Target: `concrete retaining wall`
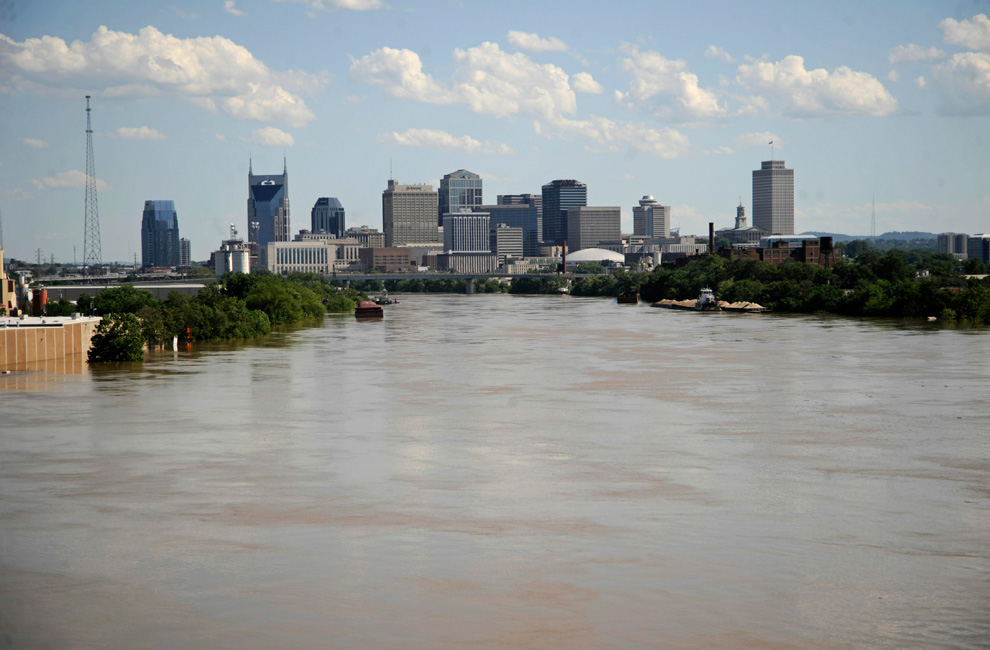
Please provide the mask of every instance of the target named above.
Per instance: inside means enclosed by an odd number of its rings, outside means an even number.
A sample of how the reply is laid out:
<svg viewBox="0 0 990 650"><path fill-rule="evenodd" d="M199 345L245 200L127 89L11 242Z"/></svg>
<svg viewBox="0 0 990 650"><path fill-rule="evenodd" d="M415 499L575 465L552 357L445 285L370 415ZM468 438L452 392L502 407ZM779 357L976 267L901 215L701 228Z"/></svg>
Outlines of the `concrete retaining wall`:
<svg viewBox="0 0 990 650"><path fill-rule="evenodd" d="M93 334L101 318L85 318L74 320L70 318L46 318L43 325L40 318L22 320L16 319L0 319L0 370L12 370L33 363L77 355L85 356L89 350Z"/></svg>

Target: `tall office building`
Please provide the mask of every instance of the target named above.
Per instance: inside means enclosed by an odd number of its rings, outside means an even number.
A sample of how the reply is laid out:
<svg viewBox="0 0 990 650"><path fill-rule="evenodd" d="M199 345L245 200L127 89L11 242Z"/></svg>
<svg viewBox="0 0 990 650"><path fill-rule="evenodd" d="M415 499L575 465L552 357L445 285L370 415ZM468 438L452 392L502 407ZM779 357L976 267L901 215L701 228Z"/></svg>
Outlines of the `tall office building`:
<svg viewBox="0 0 990 650"><path fill-rule="evenodd" d="M490 216L486 213L472 213L444 214L443 228L444 236L444 253L490 253Z"/></svg>
<svg viewBox="0 0 990 650"><path fill-rule="evenodd" d="M483 183L480 176L463 168L454 172L444 175L439 184L438 209L438 225L442 225L444 215L470 210L472 206L477 206L483 204Z"/></svg>
<svg viewBox="0 0 990 650"><path fill-rule="evenodd" d="M264 267L266 260L258 258L265 256L268 243L275 241L289 241L290 219L290 206L286 163L283 159L283 173L279 175L254 175L250 160L248 177L249 191L247 203L248 231L252 266L260 262Z"/></svg>
<svg viewBox="0 0 990 650"><path fill-rule="evenodd" d="M587 206L587 185L574 180L555 180L542 187L543 240L544 244L558 244L566 239L568 230L566 212L567 208Z"/></svg>
<svg viewBox="0 0 990 650"><path fill-rule="evenodd" d="M476 206L472 209L476 212L489 213L492 229L500 224L521 229L523 240L523 255L530 257L538 257L541 238L541 221L536 203L518 203ZM538 202L541 197L535 197Z"/></svg>
<svg viewBox="0 0 990 650"><path fill-rule="evenodd" d="M382 194L383 216L383 228L385 235L385 244L387 248L435 244L439 244L439 227L437 223L438 195L431 185L422 184L416 185L403 185L390 178L387 189Z"/></svg>
<svg viewBox="0 0 990 650"><path fill-rule="evenodd" d="M146 200L144 206L141 231L142 251L142 266L146 268L151 267L174 267L179 266L179 257L180 251L178 222L173 200Z"/></svg>
<svg viewBox="0 0 990 650"><path fill-rule="evenodd" d="M524 256L523 232L521 228L509 226L503 223L493 223L490 232L490 250L496 257L498 266L505 266L507 258L520 259Z"/></svg>
<svg viewBox="0 0 990 650"><path fill-rule="evenodd" d="M572 252L587 248L596 248L603 242L618 242L621 238L621 211L620 207L580 206L567 208L565 217L568 229L566 233L566 239L568 246L568 251Z"/></svg>
<svg viewBox="0 0 990 650"><path fill-rule="evenodd" d="M333 234L338 238L342 238L345 230L345 211L339 200L333 197L321 197L316 202L311 211L311 234Z"/></svg>
<svg viewBox="0 0 990 650"><path fill-rule="evenodd" d="M189 239L185 238L180 238L179 243L179 267L187 267L191 266L191 243Z"/></svg>
<svg viewBox="0 0 990 650"><path fill-rule="evenodd" d="M969 235L957 233L943 233L938 235L938 252L941 253L952 255L958 260L965 260L968 256L968 243Z"/></svg>
<svg viewBox="0 0 990 650"><path fill-rule="evenodd" d="M639 202L639 206L633 208L634 236L641 236L652 239L670 238L670 206L663 206L651 195L646 195Z"/></svg>
<svg viewBox="0 0 990 650"><path fill-rule="evenodd" d="M794 170L786 168L783 160L762 161L762 169L752 171L753 197L753 225L772 234L789 235L794 233Z"/></svg>

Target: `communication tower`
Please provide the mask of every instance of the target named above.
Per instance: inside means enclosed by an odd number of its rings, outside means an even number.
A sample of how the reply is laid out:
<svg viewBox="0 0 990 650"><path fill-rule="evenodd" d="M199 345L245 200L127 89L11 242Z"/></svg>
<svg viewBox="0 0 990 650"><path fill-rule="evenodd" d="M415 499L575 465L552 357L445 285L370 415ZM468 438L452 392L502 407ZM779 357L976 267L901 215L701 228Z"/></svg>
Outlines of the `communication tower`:
<svg viewBox="0 0 990 650"><path fill-rule="evenodd" d="M84 259L83 264L88 272L92 272L92 267L99 268L102 264L102 257L95 169L91 122L90 96L86 95L86 172L84 218Z"/></svg>

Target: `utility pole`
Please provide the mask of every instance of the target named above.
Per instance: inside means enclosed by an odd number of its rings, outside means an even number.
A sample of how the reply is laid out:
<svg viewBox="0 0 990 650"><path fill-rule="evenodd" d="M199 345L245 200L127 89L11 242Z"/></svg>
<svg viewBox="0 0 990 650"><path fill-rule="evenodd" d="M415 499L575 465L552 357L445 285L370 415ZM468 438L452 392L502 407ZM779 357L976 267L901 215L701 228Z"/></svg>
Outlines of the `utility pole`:
<svg viewBox="0 0 990 650"><path fill-rule="evenodd" d="M91 121L90 96L86 95L86 167L84 221L84 265L90 273L95 265L98 269L102 264L101 244L99 222L97 192Z"/></svg>

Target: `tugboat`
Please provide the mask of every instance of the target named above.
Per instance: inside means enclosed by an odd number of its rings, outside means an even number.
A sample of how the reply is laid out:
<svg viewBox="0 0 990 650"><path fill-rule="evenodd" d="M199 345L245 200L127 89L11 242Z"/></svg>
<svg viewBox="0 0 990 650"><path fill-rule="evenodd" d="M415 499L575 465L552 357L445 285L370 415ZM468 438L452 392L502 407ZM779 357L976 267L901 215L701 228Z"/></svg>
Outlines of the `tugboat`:
<svg viewBox="0 0 990 650"><path fill-rule="evenodd" d="M695 303L694 310L697 311L721 311L721 310L711 288L705 287L701 291Z"/></svg>
<svg viewBox="0 0 990 650"><path fill-rule="evenodd" d="M384 314L383 310L381 306L372 301L361 301L355 310L355 318L383 318Z"/></svg>
<svg viewBox="0 0 990 650"><path fill-rule="evenodd" d="M373 302L379 305L390 305L399 302L389 296L386 289L382 294L373 297Z"/></svg>
<svg viewBox="0 0 990 650"><path fill-rule="evenodd" d="M617 303L622 304L638 304L640 296L638 292L633 291L629 291L621 294L617 297Z"/></svg>

